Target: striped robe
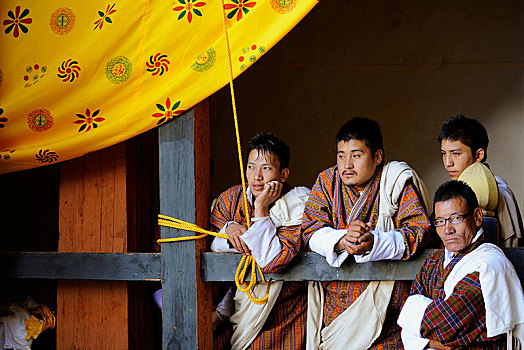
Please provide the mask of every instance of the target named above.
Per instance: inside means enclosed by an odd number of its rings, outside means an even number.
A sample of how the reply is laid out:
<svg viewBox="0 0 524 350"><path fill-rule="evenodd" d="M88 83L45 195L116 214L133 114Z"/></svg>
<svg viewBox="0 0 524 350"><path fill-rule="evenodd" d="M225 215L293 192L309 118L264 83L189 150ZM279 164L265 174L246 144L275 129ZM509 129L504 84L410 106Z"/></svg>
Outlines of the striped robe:
<svg viewBox="0 0 524 350"><path fill-rule="evenodd" d="M330 227L336 229L344 229L347 225L347 217L359 197L359 191L352 186L345 185L340 178L337 167L333 166L319 174L306 205L302 227L303 240L306 245L313 234L318 230L324 227ZM404 188L399 205L399 209L394 219L396 229L404 236L405 252L402 259L406 260L415 254L422 241L429 232L430 224L421 197L409 181ZM323 283L325 294L325 299L323 311L323 320L324 326L328 326L332 321L349 307L368 286L369 281L355 282L333 281ZM401 349L400 328L396 323L401 308L409 293L411 283L407 281L396 281L381 334L372 345L371 349ZM367 201L359 219L365 222L372 221L372 229L377 225L381 167L373 178ZM365 318L355 321L355 326L359 323L365 325Z"/></svg>
<svg viewBox="0 0 524 350"><path fill-rule="evenodd" d="M424 314L421 327L421 334L423 338L435 340L453 348L467 347L469 349L505 349L505 334L492 338L487 338L486 319L486 314L478 272L469 274L457 284L451 296L445 300L444 283L449 274L455 266L464 256L478 247L482 243L480 239L461 252L456 252L447 266L443 269L444 255L444 248L430 254L424 263L413 284L410 294L420 294L434 300L427 308Z"/></svg>
<svg viewBox="0 0 524 350"><path fill-rule="evenodd" d="M285 282L279 296L262 330L249 349L305 349L305 341L307 301L307 282ZM243 201L242 187L238 185L230 188L219 196L210 218L212 230L219 231L227 222L232 221L246 225ZM276 273L285 268L299 252L302 244L300 226L279 227L276 232L282 246L282 250L267 266L262 269L264 273ZM248 202L250 217L254 216L254 209ZM282 194L287 193L292 187L286 184Z"/></svg>

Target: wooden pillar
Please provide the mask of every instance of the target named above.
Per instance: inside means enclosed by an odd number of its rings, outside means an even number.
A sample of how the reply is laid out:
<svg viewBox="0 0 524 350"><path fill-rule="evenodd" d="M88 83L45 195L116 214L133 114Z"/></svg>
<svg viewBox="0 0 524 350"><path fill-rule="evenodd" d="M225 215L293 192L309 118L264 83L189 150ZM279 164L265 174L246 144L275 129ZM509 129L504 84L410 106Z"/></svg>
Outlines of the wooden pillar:
<svg viewBox="0 0 524 350"><path fill-rule="evenodd" d="M206 227L209 213L210 160L209 149L209 108L207 99L193 109L159 128L159 165L160 209L161 213ZM200 254L206 247L206 242L202 240L198 241L188 241L162 244L163 327L163 349L212 349L212 333L210 316L211 310L211 293L209 285L201 281L200 272ZM192 233L161 227L161 238L188 235Z"/></svg>
<svg viewBox="0 0 524 350"><path fill-rule="evenodd" d="M61 164L59 220L59 252L102 252L123 253L127 251L126 165L126 144L122 143L115 146ZM57 288L57 349L128 349L128 294L127 283L122 281L91 281L59 280Z"/></svg>

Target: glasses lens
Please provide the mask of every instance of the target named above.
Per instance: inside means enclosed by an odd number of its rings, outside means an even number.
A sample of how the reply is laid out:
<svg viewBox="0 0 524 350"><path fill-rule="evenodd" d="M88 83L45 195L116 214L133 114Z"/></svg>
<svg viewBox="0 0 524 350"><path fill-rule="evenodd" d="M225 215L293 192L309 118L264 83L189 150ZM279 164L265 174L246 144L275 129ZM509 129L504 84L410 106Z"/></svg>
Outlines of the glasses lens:
<svg viewBox="0 0 524 350"><path fill-rule="evenodd" d="M444 226L446 221L447 220L441 219L436 219L434 222L435 226L437 227Z"/></svg>

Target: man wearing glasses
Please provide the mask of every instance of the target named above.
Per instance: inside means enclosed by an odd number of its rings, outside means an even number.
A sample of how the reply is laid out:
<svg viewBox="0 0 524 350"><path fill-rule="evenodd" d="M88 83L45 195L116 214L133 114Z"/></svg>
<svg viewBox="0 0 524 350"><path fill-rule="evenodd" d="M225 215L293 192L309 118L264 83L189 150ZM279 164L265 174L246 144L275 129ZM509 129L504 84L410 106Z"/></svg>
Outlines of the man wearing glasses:
<svg viewBox="0 0 524 350"><path fill-rule="evenodd" d="M498 247L489 243L483 243L482 216L475 193L464 182L453 180L442 184L435 193L434 206L436 230L445 247L430 254L424 263L413 284L410 294L400 314L398 323L402 328L402 341L406 349L447 349L467 347L469 349L503 349L506 342L506 331L514 332L510 335L524 341L524 296L520 282L513 267Z"/></svg>

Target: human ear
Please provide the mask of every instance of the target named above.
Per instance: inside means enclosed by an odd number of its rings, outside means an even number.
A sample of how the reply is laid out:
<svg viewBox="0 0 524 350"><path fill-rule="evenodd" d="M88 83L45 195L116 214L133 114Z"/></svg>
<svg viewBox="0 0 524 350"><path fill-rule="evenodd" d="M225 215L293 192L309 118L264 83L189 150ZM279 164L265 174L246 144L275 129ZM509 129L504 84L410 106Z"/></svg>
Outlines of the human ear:
<svg viewBox="0 0 524 350"><path fill-rule="evenodd" d="M483 216L482 210L478 207L474 210L473 214L474 220L475 218L475 223L477 227L481 227L482 226Z"/></svg>
<svg viewBox="0 0 524 350"><path fill-rule="evenodd" d="M479 148L475 153L474 161L477 162L482 162L485 156L485 150L483 148Z"/></svg>
<svg viewBox="0 0 524 350"><path fill-rule="evenodd" d="M375 164L378 165L382 163L384 152L380 149L376 151L374 156L375 160Z"/></svg>
<svg viewBox="0 0 524 350"><path fill-rule="evenodd" d="M280 182L284 183L285 182L286 182L289 176L290 170L289 172L289 168L284 168L286 169L282 169L280 173Z"/></svg>

